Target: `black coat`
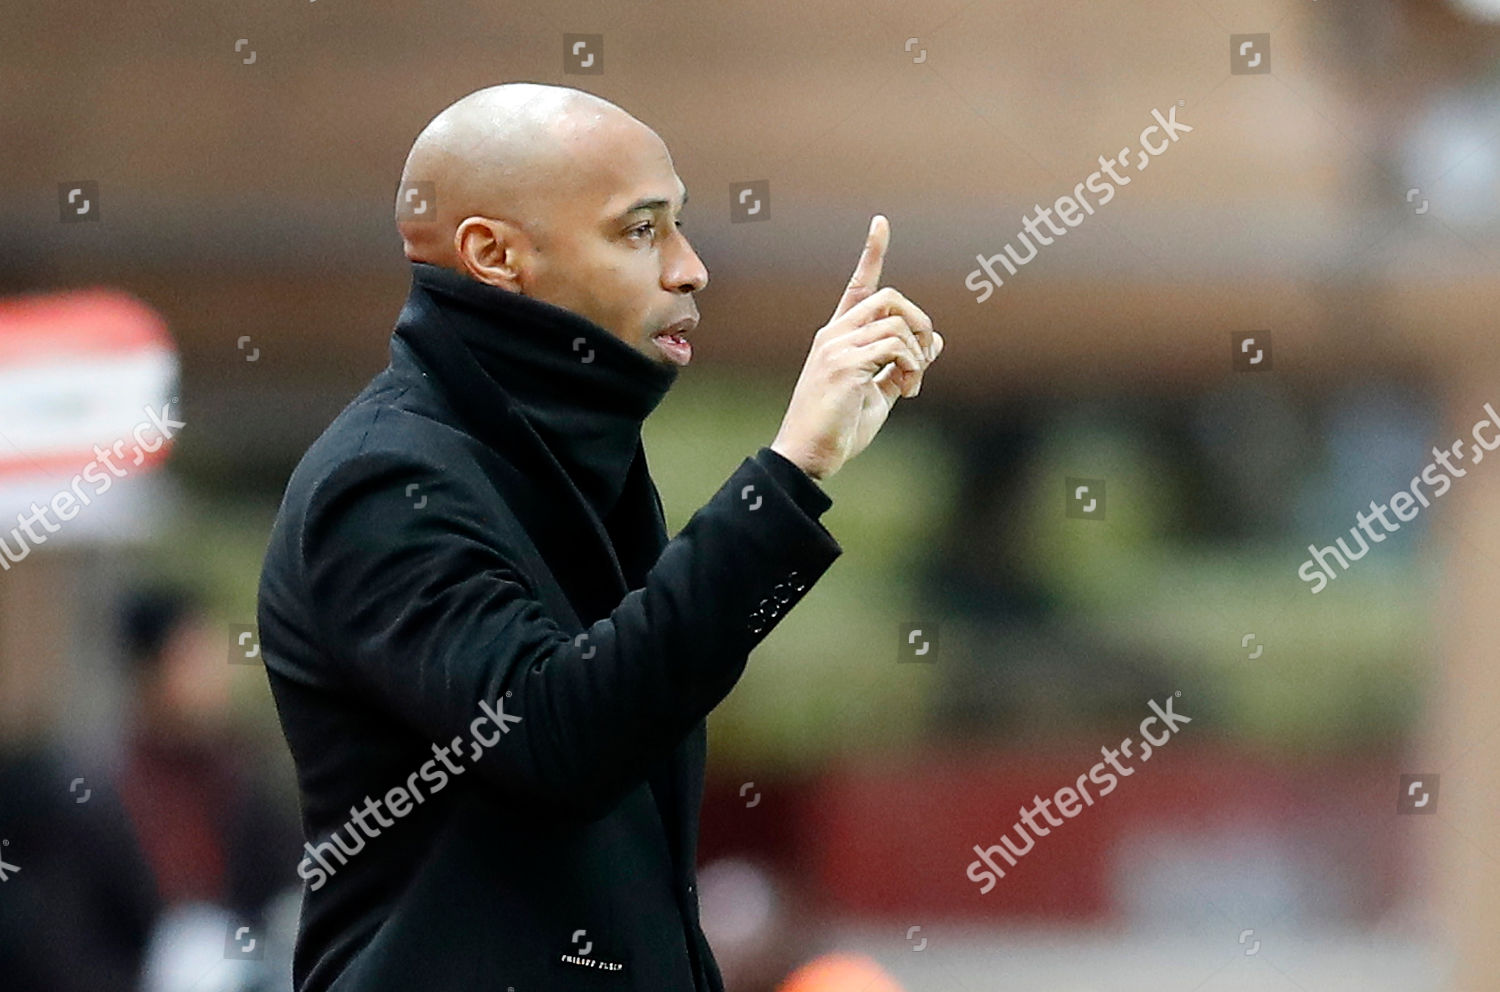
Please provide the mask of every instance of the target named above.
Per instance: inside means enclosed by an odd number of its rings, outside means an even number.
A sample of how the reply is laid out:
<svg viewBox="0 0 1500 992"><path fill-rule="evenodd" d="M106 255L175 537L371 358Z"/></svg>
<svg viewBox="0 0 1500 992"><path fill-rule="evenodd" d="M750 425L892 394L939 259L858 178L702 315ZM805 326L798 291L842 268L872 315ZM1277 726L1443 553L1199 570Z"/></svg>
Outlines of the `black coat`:
<svg viewBox="0 0 1500 992"><path fill-rule="evenodd" d="M705 757L705 717L732 689L755 646L842 551L816 518L832 501L797 467L766 447L749 457L669 542L660 501L647 469L638 426L676 375L577 314L428 265L413 264L413 287L391 340L390 361L308 450L291 477L272 532L259 588L259 635L271 689L296 764L307 847L298 871L307 881L294 967L298 992L361 990L721 992L722 980L699 925L694 866Z"/></svg>

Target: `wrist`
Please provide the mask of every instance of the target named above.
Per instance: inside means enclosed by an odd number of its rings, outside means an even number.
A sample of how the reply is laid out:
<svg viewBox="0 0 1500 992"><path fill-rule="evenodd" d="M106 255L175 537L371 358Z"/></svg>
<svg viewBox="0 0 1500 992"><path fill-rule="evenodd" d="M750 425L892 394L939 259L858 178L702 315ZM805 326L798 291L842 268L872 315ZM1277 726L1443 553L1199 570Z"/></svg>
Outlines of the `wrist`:
<svg viewBox="0 0 1500 992"><path fill-rule="evenodd" d="M812 479L820 481L825 477L825 473L811 460L797 453L778 439L768 446L771 450L796 466Z"/></svg>

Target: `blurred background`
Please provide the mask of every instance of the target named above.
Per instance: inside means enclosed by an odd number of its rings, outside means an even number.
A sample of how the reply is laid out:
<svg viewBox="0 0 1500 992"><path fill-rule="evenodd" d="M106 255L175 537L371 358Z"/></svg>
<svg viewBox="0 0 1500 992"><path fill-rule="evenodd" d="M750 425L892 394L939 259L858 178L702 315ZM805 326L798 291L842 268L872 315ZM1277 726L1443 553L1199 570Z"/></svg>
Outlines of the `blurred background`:
<svg viewBox="0 0 1500 992"><path fill-rule="evenodd" d="M644 431L672 533L776 430L812 335L831 315L876 211L893 223L884 279L923 307L946 338L945 358L866 452L830 481L826 524L846 553L756 652L742 681L713 715L701 842L703 920L732 992L1083 990L1494 990L1500 969L1500 673L1500 475L1466 441L1500 396L1500 2L1488 0L1160 0L1148 3L554 3L154 2L9 1L0 49L0 983L9 989L288 990L301 840L291 766L256 654L255 594L266 537L288 475L309 442L387 361L390 330L410 283L391 209L409 143L437 111L474 88L515 79L573 85L612 99L660 133L692 195L684 229L710 270L694 359ZM982 890L967 867L1011 830L1020 808L1073 783L1167 700L1192 722ZM1314 591L1299 569L1318 548L1362 545L1356 524L1458 441L1471 453L1442 494ZM997 259L1039 207L1070 193L1124 148L1128 184L1013 272ZM1182 128L1142 137L1158 112Z"/></svg>

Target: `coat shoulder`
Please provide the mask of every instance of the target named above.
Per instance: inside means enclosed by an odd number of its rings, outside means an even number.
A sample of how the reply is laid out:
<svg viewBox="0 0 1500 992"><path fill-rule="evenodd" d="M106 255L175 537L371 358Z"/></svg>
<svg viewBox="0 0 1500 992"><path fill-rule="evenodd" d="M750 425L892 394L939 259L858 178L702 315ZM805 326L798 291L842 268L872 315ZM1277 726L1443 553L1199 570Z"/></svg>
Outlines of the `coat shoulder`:
<svg viewBox="0 0 1500 992"><path fill-rule="evenodd" d="M306 614L305 545L309 529L341 512L341 501L375 492L389 485L407 486L413 507L420 507L426 495L445 502L447 512L475 520L490 544L507 557L530 561L529 546L506 500L489 481L481 465L494 454L449 418L442 402L421 382L403 381L388 369L374 380L341 411L305 452L288 479L268 540L259 583L259 616L264 640L267 624L310 630L312 625Z"/></svg>
<svg viewBox="0 0 1500 992"><path fill-rule="evenodd" d="M397 376L389 368L357 395L331 422L306 451L289 477L279 517L305 510L321 489L336 479L356 482L363 476L401 465L461 481L471 478L479 482L478 458L487 451L481 442L463 429L428 382Z"/></svg>

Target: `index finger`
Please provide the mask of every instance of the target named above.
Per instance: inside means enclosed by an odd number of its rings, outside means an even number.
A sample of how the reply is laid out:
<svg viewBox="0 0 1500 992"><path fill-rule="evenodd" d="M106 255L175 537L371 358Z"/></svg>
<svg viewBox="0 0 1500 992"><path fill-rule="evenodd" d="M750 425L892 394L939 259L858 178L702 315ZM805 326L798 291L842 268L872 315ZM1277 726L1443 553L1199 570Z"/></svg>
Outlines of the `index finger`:
<svg viewBox="0 0 1500 992"><path fill-rule="evenodd" d="M872 219L865 245L853 275L833 315L833 319L840 317L852 307L875 292L878 288L885 255L889 244L890 228L888 219L883 215L877 214Z"/></svg>

